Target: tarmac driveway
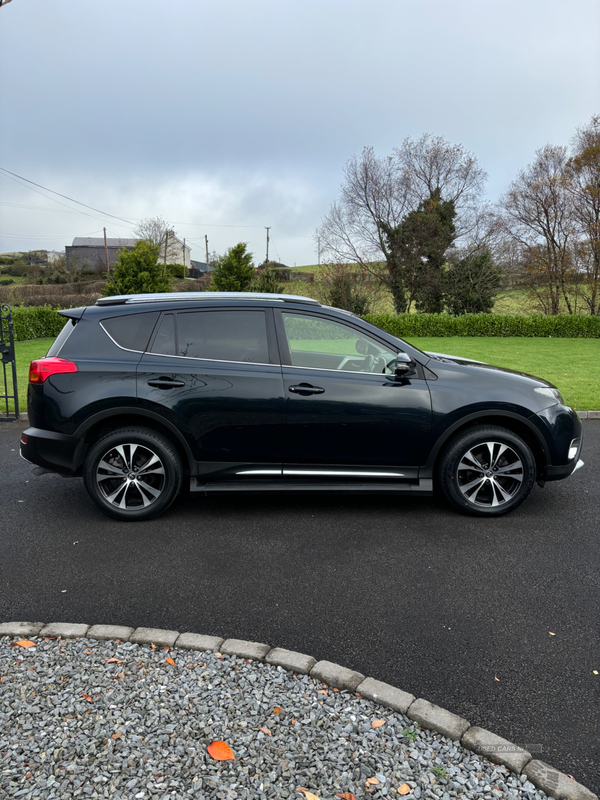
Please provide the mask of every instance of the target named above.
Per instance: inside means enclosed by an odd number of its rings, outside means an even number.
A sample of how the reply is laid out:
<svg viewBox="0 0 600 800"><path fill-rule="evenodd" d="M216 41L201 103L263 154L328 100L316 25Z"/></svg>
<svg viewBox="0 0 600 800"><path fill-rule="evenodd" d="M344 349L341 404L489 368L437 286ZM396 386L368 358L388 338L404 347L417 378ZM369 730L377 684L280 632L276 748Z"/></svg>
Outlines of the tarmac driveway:
<svg viewBox="0 0 600 800"><path fill-rule="evenodd" d="M17 452L22 423L0 423L0 620L62 621L156 627L260 641L334 661L423 697L519 744L596 792L600 789L600 674L600 611L600 421L584 421L584 469L566 481L535 489L527 503L511 515L494 520L469 519L430 499L375 497L243 497L182 498L160 519L140 524L118 523L102 516L87 498L81 481L49 475L35 478Z"/></svg>

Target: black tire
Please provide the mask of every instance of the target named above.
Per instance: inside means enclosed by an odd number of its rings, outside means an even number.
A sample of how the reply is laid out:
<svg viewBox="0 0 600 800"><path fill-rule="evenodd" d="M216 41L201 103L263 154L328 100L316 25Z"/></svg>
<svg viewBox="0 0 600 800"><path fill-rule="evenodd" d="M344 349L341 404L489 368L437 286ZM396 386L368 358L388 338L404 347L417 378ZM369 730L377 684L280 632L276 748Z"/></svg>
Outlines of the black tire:
<svg viewBox="0 0 600 800"><path fill-rule="evenodd" d="M478 516L498 516L514 510L526 500L532 490L536 476L535 460L530 448L519 436L505 428L493 426L483 426L468 430L451 441L440 460L438 468L438 484L446 498L452 505L466 514Z"/></svg>
<svg viewBox="0 0 600 800"><path fill-rule="evenodd" d="M137 521L154 518L167 509L179 492L182 481L182 464L176 449L168 438L152 429L132 427L116 430L99 439L92 447L85 461L83 476L86 489L91 499L107 515L120 520Z"/></svg>

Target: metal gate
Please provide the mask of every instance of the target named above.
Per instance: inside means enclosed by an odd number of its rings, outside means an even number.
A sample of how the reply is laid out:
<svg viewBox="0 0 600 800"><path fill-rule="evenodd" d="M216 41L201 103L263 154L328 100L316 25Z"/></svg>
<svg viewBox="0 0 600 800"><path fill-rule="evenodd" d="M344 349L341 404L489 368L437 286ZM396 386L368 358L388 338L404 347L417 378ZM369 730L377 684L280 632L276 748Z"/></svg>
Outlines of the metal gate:
<svg viewBox="0 0 600 800"><path fill-rule="evenodd" d="M18 392L16 368L12 313L11 307L5 304L0 304L0 352L2 367L2 380L0 380L0 421L19 420Z"/></svg>

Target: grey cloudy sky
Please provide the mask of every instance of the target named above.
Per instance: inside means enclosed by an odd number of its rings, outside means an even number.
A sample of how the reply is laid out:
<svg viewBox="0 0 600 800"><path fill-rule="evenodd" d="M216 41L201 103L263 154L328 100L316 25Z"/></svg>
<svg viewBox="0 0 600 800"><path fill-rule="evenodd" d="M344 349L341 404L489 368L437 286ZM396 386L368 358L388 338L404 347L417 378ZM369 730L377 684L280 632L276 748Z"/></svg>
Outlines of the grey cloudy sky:
<svg viewBox="0 0 600 800"><path fill-rule="evenodd" d="M193 245L192 258L203 259L205 233L211 250L222 251L239 241L247 241L258 262L265 258L265 226L271 226L271 256L291 265L316 263L314 231L338 193L344 163L368 144L384 156L405 139L428 132L466 146L488 172L487 198L495 200L544 143L567 144L577 128L600 111L600 0L188 0L14 0L0 9L0 167L130 222L159 214ZM75 236L88 235L131 236L131 225L88 211L83 216L74 204L43 191L43 196L0 173L0 252L38 248L61 249Z"/></svg>

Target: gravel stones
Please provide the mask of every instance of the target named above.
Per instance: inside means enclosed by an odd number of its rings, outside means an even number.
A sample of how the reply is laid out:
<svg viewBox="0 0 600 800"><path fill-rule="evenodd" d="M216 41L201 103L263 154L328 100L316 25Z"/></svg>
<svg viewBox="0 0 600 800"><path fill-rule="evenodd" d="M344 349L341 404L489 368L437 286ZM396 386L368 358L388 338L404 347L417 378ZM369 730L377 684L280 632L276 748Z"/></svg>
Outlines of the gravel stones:
<svg viewBox="0 0 600 800"><path fill-rule="evenodd" d="M282 667L225 654L134 643L85 639L34 639L36 646L25 649L11 644L7 636L0 638L0 786L0 797L47 800L88 799L136 800L194 798L300 798L299 786L326 800L351 791L357 799L398 797L397 788L407 783L409 798L543 800L547 796L523 775L519 777L436 732L421 729L406 716L348 692L323 685L320 678L294 673ZM234 752L235 761L213 761L206 746L216 740L226 741ZM372 728L375 719L384 723Z"/></svg>

